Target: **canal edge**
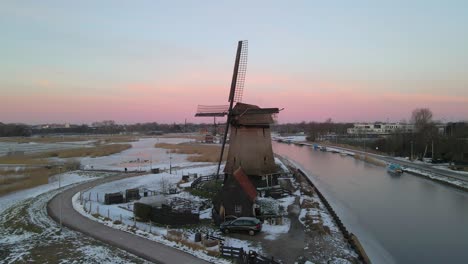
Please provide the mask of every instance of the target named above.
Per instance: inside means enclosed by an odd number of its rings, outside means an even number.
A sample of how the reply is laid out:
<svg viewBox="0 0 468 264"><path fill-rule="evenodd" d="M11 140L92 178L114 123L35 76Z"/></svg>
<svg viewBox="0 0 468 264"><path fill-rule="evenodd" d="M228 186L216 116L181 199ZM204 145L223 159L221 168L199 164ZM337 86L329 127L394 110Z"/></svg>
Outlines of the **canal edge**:
<svg viewBox="0 0 468 264"><path fill-rule="evenodd" d="M297 172L303 176L309 184L315 191L323 204L329 212L333 219L337 225L340 231L351 247L358 255L360 260L365 264L371 264L370 259L364 249L357 236L347 230L347 229L343 223L330 204L317 187L316 187L311 180L303 170L299 168L287 159L280 155L276 154L274 155L279 158L282 162L286 161L288 167L292 168L295 173Z"/></svg>
<svg viewBox="0 0 468 264"><path fill-rule="evenodd" d="M363 247L359 241L356 235L350 233L344 225L339 217L331 206L327 200L316 186L312 182L308 176L300 169L296 167L298 174L299 172L314 189L322 202L330 213L332 217L338 226L344 237L355 251L357 252L361 261L366 264L370 264L371 262Z"/></svg>

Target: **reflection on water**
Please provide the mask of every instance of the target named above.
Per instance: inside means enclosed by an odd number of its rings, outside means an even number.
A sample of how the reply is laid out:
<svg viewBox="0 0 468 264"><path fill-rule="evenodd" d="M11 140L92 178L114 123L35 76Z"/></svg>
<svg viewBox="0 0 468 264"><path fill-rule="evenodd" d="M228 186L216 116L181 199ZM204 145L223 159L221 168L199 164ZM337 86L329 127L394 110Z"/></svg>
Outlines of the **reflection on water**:
<svg viewBox="0 0 468 264"><path fill-rule="evenodd" d="M389 262L406 263L467 263L468 257L468 193L451 187L439 184L429 180L404 173L398 176L388 174L385 168L379 167L337 154L327 152L315 151L309 147L284 144L274 142L273 147L275 152L291 159L301 166L313 179L351 231L356 234L364 245L368 254L375 263Z"/></svg>

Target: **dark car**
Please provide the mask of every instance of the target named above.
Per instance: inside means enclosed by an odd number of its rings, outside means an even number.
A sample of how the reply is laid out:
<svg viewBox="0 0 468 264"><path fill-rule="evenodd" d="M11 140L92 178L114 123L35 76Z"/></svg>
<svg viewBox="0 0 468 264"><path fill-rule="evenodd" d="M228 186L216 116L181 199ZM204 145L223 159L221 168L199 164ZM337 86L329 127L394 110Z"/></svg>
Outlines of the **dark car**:
<svg viewBox="0 0 468 264"><path fill-rule="evenodd" d="M221 231L226 234L230 232L246 232L250 235L254 235L259 232L260 232L262 228L262 224L261 221L256 218L250 217L241 217L236 219L222 223L220 227Z"/></svg>

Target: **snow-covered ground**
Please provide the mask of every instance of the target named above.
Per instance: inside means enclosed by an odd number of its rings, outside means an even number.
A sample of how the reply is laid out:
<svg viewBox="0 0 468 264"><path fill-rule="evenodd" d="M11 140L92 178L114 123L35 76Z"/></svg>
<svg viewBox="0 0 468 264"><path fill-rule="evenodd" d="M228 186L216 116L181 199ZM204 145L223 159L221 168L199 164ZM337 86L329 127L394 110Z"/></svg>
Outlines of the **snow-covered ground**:
<svg viewBox="0 0 468 264"><path fill-rule="evenodd" d="M448 171L462 175L466 175L468 180L468 171L461 171L453 170L449 168L448 169L448 165L437 165L439 166L435 166L433 167L439 169L443 170Z"/></svg>
<svg viewBox="0 0 468 264"><path fill-rule="evenodd" d="M47 202L55 195L62 190L80 182L87 181L100 177L106 177L113 174L105 173L95 173L69 172L61 175L61 189L58 188L58 181L51 181L50 183L0 197L0 241L1 263L12 263L35 262L41 263L54 262L69 262L74 263L78 261L86 263L146 263L146 261L124 251L109 246L76 232L66 229L59 232L59 225L48 217L46 209Z"/></svg>
<svg viewBox="0 0 468 264"><path fill-rule="evenodd" d="M306 215L309 215L313 217L313 223L316 224L321 222L324 226L330 227L330 231L336 232L340 232L337 225L336 224L330 214L325 208L319 197L315 195L311 197L311 196L302 195L301 198L301 205L304 199L305 199L319 204L319 208L305 208L301 209L301 211L299 215L299 220L304 226L305 224L305 219Z"/></svg>
<svg viewBox="0 0 468 264"><path fill-rule="evenodd" d="M92 203L80 201L80 193L75 194L73 198L73 205L76 210L88 218L106 225L110 227L129 232L166 245L177 248L205 260L215 263L231 263L224 260L207 255L205 251L197 251L171 241L165 238L168 230L162 227L151 225L149 223L134 221L133 216L133 202L121 204L107 205L103 204L103 198L105 193L121 191L131 188L147 188L158 192L162 191L161 186L161 180L174 185L181 180L182 173L178 174L161 173L159 174L149 174L141 176L124 179L99 185L86 191L82 194L84 198L91 197ZM261 248L255 245L250 241L229 237L225 237L225 246L242 247L246 249L252 249L261 252ZM211 174L216 171L217 165L208 164L202 167L184 168L184 174L191 174L195 173L202 174ZM198 201L207 200L196 196L194 196L187 192L181 192L174 195L167 195L168 198L177 197L188 199L192 201ZM206 219L211 218L211 208L200 212L200 219ZM185 229L176 229L186 233L192 241L195 232ZM93 214L99 213L103 217L99 218L94 217ZM121 220L123 224L113 224L115 220ZM99 193L99 202L96 202L96 193ZM219 230L210 228L209 232L216 232ZM104 217L110 218L110 220L105 220ZM223 235L218 233L219 237ZM132 227L136 227L137 231ZM183 165L186 162L182 161Z"/></svg>
<svg viewBox="0 0 468 264"><path fill-rule="evenodd" d="M289 171L289 170L283 163L279 158L275 157L275 162L278 166L279 165L283 172L288 173Z"/></svg>
<svg viewBox="0 0 468 264"><path fill-rule="evenodd" d="M50 183L25 190L19 191L0 197L0 233L1 263L24 262L74 262L78 261L90 263L102 262L107 263L144 263L146 262L133 255L107 245L75 232L65 229L59 234L57 224L47 216L46 207L48 201L56 194L62 190L80 182L92 180L99 177L106 177L114 174L109 173L86 171L65 173L60 175L62 188L58 189L59 181L57 175L48 179ZM150 138L131 143L134 147L126 151L106 157L94 158L82 158L83 162L96 165L95 169L101 168L108 169L121 168L125 166L131 167L140 166L144 169L149 169L151 162L141 165L133 165L138 158L143 161L149 157L153 157L153 163L168 164L170 159L164 160L169 156L165 150L154 148L154 143L178 143L191 141L186 139L160 139ZM19 144L15 143L0 143L0 155L9 151L19 150L31 153L59 149L88 146L92 145L93 141L46 144L34 143ZM191 169L198 173L207 173L216 167L212 165L203 168L195 167L201 164L190 163L186 161L186 155L173 155L170 161L176 166L188 165L196 168ZM180 168L173 171L175 178L180 178L185 172ZM48 248L53 249L54 254L47 254ZM152 177L153 182L158 180Z"/></svg>
<svg viewBox="0 0 468 264"><path fill-rule="evenodd" d="M83 141L82 144L78 144L78 142L46 143L39 143L31 142L27 143L5 142L0 142L0 156L4 156L11 151L15 152L16 151L24 152L24 154L30 154L48 151L59 150L64 149L79 148L93 145L91 141Z"/></svg>
<svg viewBox="0 0 468 264"><path fill-rule="evenodd" d="M410 172L415 173L422 176L427 177L431 179L445 182L449 184L457 186L468 190L468 182L455 179L456 178L451 178L433 174L433 173L428 172L417 169L416 168L404 167L403 170L407 172Z"/></svg>
<svg viewBox="0 0 468 264"><path fill-rule="evenodd" d="M61 177L61 186L64 187L73 184L94 179L97 177L92 174L77 172L68 172L60 175L57 175L53 178L49 179L49 183L25 190L19 191L0 197L0 214L6 209L19 202L23 200L39 196L39 195L59 188L59 184L58 177ZM108 175L102 173L98 175Z"/></svg>
<svg viewBox="0 0 468 264"><path fill-rule="evenodd" d="M280 140L282 141L294 143L295 142L305 142L307 136L305 135L301 135L287 136L283 136L275 135L271 137L273 138L271 139L276 140Z"/></svg>

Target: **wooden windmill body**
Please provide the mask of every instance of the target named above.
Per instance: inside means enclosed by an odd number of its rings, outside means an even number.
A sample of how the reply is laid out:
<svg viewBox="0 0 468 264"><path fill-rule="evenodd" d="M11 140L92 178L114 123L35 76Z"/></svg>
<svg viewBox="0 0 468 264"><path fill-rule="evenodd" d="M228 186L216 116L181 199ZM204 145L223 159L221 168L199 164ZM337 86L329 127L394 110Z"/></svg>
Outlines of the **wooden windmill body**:
<svg viewBox="0 0 468 264"><path fill-rule="evenodd" d="M257 195L256 189L272 183L272 179L267 176L278 172L278 167L275 163L272 149L270 125L274 122L273 115L279 112L279 108L261 108L255 105L241 103L247 63L247 41L239 41L229 97L229 105L203 106L198 106L196 116L222 117L227 115L227 121L217 172L217 178L219 178L220 167L224 152L224 148L229 131L229 149L224 170L224 184L222 189L213 200L213 216L216 220L223 221L227 215L240 216L255 216L255 202Z"/></svg>

